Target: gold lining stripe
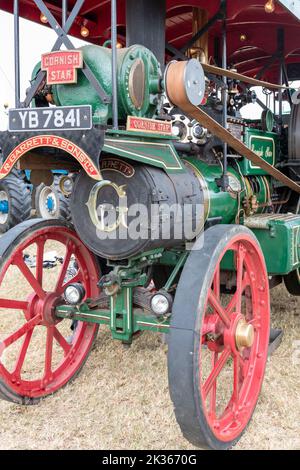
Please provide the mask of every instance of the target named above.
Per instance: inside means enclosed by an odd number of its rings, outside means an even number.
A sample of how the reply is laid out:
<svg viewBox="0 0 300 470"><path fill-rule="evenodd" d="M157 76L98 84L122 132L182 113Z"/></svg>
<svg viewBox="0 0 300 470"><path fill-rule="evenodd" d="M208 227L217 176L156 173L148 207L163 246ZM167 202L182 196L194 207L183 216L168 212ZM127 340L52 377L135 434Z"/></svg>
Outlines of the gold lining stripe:
<svg viewBox="0 0 300 470"><path fill-rule="evenodd" d="M206 221L209 215L211 207L210 194L209 190L208 185L203 175L199 169L192 163L186 160L183 161L194 170L196 174L195 176L196 176L200 183L201 188L203 189L204 195L204 199L205 217L205 221ZM206 191L206 196L205 194Z"/></svg>
<svg viewBox="0 0 300 470"><path fill-rule="evenodd" d="M168 324L160 324L147 322L141 321L140 321L135 322L139 325L147 326L151 326L161 328L170 328L170 325Z"/></svg>

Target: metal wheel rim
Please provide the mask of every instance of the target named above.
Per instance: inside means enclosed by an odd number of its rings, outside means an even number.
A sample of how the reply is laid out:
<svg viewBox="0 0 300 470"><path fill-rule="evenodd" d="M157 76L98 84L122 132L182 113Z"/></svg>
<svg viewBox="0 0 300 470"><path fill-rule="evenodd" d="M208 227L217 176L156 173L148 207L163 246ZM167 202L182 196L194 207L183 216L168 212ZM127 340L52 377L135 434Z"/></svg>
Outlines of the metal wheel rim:
<svg viewBox="0 0 300 470"><path fill-rule="evenodd" d="M1 190L0 193L0 202L5 201L9 204L8 196L6 192L7 191ZM2 224L2 225L6 223L8 218L8 213L6 214L2 212L0 212L0 224Z"/></svg>
<svg viewBox="0 0 300 470"><path fill-rule="evenodd" d="M59 215L59 200L57 195L50 186L46 186L41 189L39 197L39 211L41 215L42 218L57 218ZM47 200L51 197L54 203L54 207L52 210L48 209L47 204Z"/></svg>
<svg viewBox="0 0 300 470"><path fill-rule="evenodd" d="M269 333L269 308L267 278L264 267L264 261L261 251L257 250L252 238L244 235L242 239L237 237L228 244L220 256L214 275L207 293L200 335L201 341L207 348L212 347L212 369L210 375L204 380L202 373L203 348L199 347L199 374L198 381L201 403L208 426L216 438L223 442L234 441L243 431L250 420L258 399L263 379L267 357ZM246 288L251 290L251 295L253 310L252 318L246 321L252 324L255 334L253 345L249 348L244 348L249 356L245 365L246 358L236 348L236 326L240 319L238 309L234 315L235 302L230 303L227 311L222 311L220 303L220 265L225 253L231 250L234 251L237 271L237 282L236 297L241 303L241 295ZM217 379L229 358L233 358L234 375L233 380L233 394L224 411L220 416L216 416L216 399ZM224 347L220 346L220 351L216 353L213 345L209 345L209 341L202 339L207 337L208 328L212 328L214 321L216 326L221 324L225 326L223 334ZM213 307L213 321L210 317L208 322L207 306ZM243 368L243 381L240 376L241 364ZM242 281L240 276L246 273ZM220 331L220 325L216 329ZM207 404L209 398L209 410Z"/></svg>

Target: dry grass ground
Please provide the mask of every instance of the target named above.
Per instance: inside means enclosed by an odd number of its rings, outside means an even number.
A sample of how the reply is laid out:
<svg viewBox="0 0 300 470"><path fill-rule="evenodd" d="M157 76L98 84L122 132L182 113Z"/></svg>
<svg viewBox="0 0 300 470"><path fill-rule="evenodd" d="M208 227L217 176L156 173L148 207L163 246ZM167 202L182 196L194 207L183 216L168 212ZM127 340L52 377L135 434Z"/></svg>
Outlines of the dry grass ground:
<svg viewBox="0 0 300 470"><path fill-rule="evenodd" d="M79 377L73 382L53 396L42 401L35 407L22 407L4 401L0 401L0 449L175 449L194 449L191 445L183 438L175 419L168 391L167 374L166 346L156 334L145 333L136 340L130 349L125 349L121 343L112 340L109 331L101 329L95 347ZM236 448L241 449L300 449L300 397L299 380L300 364L296 365L297 353L297 343L300 350L300 300L288 295L284 287L280 286L272 291L272 325L284 327L285 333L283 343L269 361L263 389L254 417L246 433ZM13 289L18 290L16 279Z"/></svg>

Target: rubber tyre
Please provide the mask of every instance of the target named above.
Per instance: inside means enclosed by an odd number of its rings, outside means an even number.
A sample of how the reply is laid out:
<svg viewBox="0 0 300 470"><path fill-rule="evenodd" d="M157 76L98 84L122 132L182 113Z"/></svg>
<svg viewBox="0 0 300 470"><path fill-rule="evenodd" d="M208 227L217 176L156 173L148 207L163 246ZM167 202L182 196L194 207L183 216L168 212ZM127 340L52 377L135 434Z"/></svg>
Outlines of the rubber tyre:
<svg viewBox="0 0 300 470"><path fill-rule="evenodd" d="M170 394L172 400L177 421L185 438L194 445L201 448L220 450L227 450L234 446L245 431L251 419L255 406L247 423L240 435L233 440L224 442L216 438L207 421L202 399L200 398L199 385L200 376L199 367L199 358L201 327L204 315L204 306L206 302L206 286L210 285L221 250L238 234L245 234L258 245L258 241L250 230L242 226L226 225L218 225L207 230L204 235L205 239L203 248L191 252L182 272L177 289L173 307L168 344L168 374ZM269 328L264 332L265 346L265 364L267 360L267 352L269 333ZM267 273L264 263L264 275L267 281ZM268 294L268 282L266 288ZM264 366L261 372L264 373Z"/></svg>
<svg viewBox="0 0 300 470"><path fill-rule="evenodd" d="M7 177L0 181L0 192L6 192L8 203L8 211L7 218L1 223L0 221L0 233L4 233L16 225L30 218L31 212L31 196L30 191L22 178L19 174L17 170L13 170Z"/></svg>

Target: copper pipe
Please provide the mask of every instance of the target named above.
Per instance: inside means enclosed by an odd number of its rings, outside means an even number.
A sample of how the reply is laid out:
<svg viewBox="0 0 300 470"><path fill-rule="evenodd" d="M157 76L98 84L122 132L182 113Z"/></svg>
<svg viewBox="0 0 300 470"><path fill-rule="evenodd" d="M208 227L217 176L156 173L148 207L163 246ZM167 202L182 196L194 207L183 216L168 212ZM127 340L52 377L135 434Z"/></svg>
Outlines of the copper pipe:
<svg viewBox="0 0 300 470"><path fill-rule="evenodd" d="M200 39L197 40L191 49L189 49L189 58L197 58L200 62L204 63L208 63L208 31L202 35ZM207 24L208 20L208 14L207 10L204 10L200 8L194 7L193 9L192 30L193 37Z"/></svg>

